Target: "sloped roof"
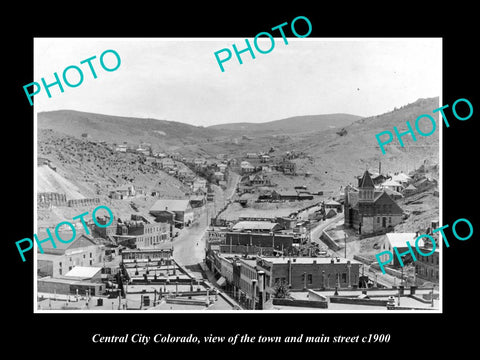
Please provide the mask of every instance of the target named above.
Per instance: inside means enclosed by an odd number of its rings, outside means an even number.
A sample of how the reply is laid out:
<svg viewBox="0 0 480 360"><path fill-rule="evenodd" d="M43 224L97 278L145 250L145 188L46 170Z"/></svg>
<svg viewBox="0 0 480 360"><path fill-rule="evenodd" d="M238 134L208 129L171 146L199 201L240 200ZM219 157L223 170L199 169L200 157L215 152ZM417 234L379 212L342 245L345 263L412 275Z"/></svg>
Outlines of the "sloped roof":
<svg viewBox="0 0 480 360"><path fill-rule="evenodd" d="M75 266L74 268L65 274L65 277L77 277L79 278L88 279L93 277L103 268L99 267L91 267Z"/></svg>
<svg viewBox="0 0 480 360"><path fill-rule="evenodd" d="M240 221L232 227L232 230L271 230L278 224L276 223L269 222L265 221Z"/></svg>
<svg viewBox="0 0 480 360"><path fill-rule="evenodd" d="M281 196L298 196L298 193L296 191L288 190L285 190L281 191L276 191L277 194Z"/></svg>
<svg viewBox="0 0 480 360"><path fill-rule="evenodd" d="M406 190L416 190L417 188L412 184L409 185L409 186L404 189Z"/></svg>
<svg viewBox="0 0 480 360"><path fill-rule="evenodd" d="M162 199L157 201L156 201L154 205L150 208L150 212L155 211L163 211L167 210L170 211L186 211L189 206L189 200L185 199Z"/></svg>
<svg viewBox="0 0 480 360"><path fill-rule="evenodd" d="M398 182L393 180L388 180L383 183L382 182L382 186L401 186L403 185Z"/></svg>
<svg viewBox="0 0 480 360"><path fill-rule="evenodd" d="M361 180L359 188L375 188L374 184L368 171L365 171Z"/></svg>
<svg viewBox="0 0 480 360"><path fill-rule="evenodd" d="M411 177L406 174L402 173L395 175L392 176L392 180L395 181L408 181L412 179Z"/></svg>
<svg viewBox="0 0 480 360"><path fill-rule="evenodd" d="M389 195L402 196L402 197L404 196L400 193L396 191L389 188L386 188L384 191Z"/></svg>
<svg viewBox="0 0 480 360"><path fill-rule="evenodd" d="M329 200L325 202L325 205L333 205L337 206L342 205L336 201L332 200Z"/></svg>
<svg viewBox="0 0 480 360"><path fill-rule="evenodd" d="M407 242L409 242L410 246L415 249L415 241L417 237L416 233L387 233L386 235L387 239L392 246L392 247L403 248L407 248ZM420 239L418 243L419 247L424 245L423 239Z"/></svg>
<svg viewBox="0 0 480 360"><path fill-rule="evenodd" d="M95 245L99 245L91 236L84 234L77 235L75 239L68 243L62 242L57 239L54 231L51 228L50 231L54 240L56 247L53 246L51 241L46 241L42 243L36 248L40 254L40 246L44 252L48 253L49 251L60 252L64 253L67 249L72 248L78 248ZM61 239L68 240L72 237L72 231L59 231L58 234ZM37 234L39 241L43 240L48 238L46 231L42 231ZM76 234L78 234L80 230L76 230Z"/></svg>

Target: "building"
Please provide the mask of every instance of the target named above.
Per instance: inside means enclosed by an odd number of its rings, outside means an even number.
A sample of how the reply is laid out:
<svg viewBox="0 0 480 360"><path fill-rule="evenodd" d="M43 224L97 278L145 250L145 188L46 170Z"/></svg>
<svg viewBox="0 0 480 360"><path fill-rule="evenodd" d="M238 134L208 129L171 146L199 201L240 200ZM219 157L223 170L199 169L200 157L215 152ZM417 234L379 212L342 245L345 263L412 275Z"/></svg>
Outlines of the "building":
<svg viewBox="0 0 480 360"><path fill-rule="evenodd" d="M329 200L324 202L325 209L333 209L337 211L337 212L341 212L342 210L342 204L341 204L338 202L333 200Z"/></svg>
<svg viewBox="0 0 480 360"><path fill-rule="evenodd" d="M119 187L111 191L110 193L111 195L113 191L114 192L121 195L123 199L123 197L135 196L136 193L135 188L133 185L126 185Z"/></svg>
<svg viewBox="0 0 480 360"><path fill-rule="evenodd" d="M288 160L284 160L277 166L281 172L282 171L285 174L291 175L295 175L296 173L296 164L293 162Z"/></svg>
<svg viewBox="0 0 480 360"><path fill-rule="evenodd" d="M179 227L188 226L193 222L194 218L194 212L189 200L187 199L177 200L179 199L162 199L155 202L155 203L149 211L151 215L155 216L159 222L168 222L174 225Z"/></svg>
<svg viewBox="0 0 480 360"><path fill-rule="evenodd" d="M294 201L299 200L299 197L297 191L293 190L274 190L271 195L272 199L277 200L290 201Z"/></svg>
<svg viewBox="0 0 480 360"><path fill-rule="evenodd" d="M161 160L161 164L162 168L166 170L171 169L173 169L175 167L175 163L173 159L171 158L162 158Z"/></svg>
<svg viewBox="0 0 480 360"><path fill-rule="evenodd" d="M56 247L53 247L52 241L47 241L38 246L37 263L37 272L39 276L45 276L58 277L64 275L76 266L102 266L105 259L105 245L98 244L90 235L82 234L77 236L74 240L68 243L57 241L55 243ZM59 231L59 236L63 239L68 239L72 238L72 232L64 231ZM46 233L38 235L39 240L45 239L49 236Z"/></svg>
<svg viewBox="0 0 480 360"><path fill-rule="evenodd" d="M412 184L409 184L403 191L403 195L405 196L409 196L417 192L417 188Z"/></svg>
<svg viewBox="0 0 480 360"><path fill-rule="evenodd" d="M122 262L128 262L131 260L148 260L152 261L169 260L173 257L173 246L170 244L165 244L158 248L142 249L124 249L122 252Z"/></svg>
<svg viewBox="0 0 480 360"><path fill-rule="evenodd" d="M227 164L221 163L222 164L218 164L217 167L218 168L220 172L225 173L226 170L228 166Z"/></svg>
<svg viewBox="0 0 480 360"><path fill-rule="evenodd" d="M412 181L412 178L409 176L403 173L400 173L392 175L391 180L394 181L395 181L401 184L405 187L406 186Z"/></svg>
<svg viewBox="0 0 480 360"><path fill-rule="evenodd" d="M257 261L256 269L265 272L265 283L266 287L271 289L277 284L285 284L289 285L291 290L315 289L334 288L337 286L340 288L357 287L359 282L359 271L362 263L358 261L338 257L334 258L320 257L259 257Z"/></svg>
<svg viewBox="0 0 480 360"><path fill-rule="evenodd" d="M395 201L383 190L376 190L368 171L365 171L363 178L358 189L353 188L350 186L345 186L344 207L344 222L346 226L352 227L358 230L360 234L367 234L385 231L392 228L402 221L403 211Z"/></svg>
<svg viewBox="0 0 480 360"><path fill-rule="evenodd" d="M137 249L154 248L170 240L170 225L166 222L157 222L151 223L140 220L132 220L117 224L117 234L119 237L125 237L129 239L133 237L135 238L134 242Z"/></svg>
<svg viewBox="0 0 480 360"><path fill-rule="evenodd" d="M206 160L202 158L195 158L193 162L195 166L200 166L206 163Z"/></svg>
<svg viewBox="0 0 480 360"><path fill-rule="evenodd" d="M78 280L74 278L62 277L54 278L50 276L37 279L37 292L40 293L56 294L71 295L84 295L95 296L104 295L106 288L106 284L101 282L84 280Z"/></svg>
<svg viewBox="0 0 480 360"><path fill-rule="evenodd" d="M388 189L398 192L396 193L401 193L403 190L403 185L400 183L391 179L382 183L381 186L384 189Z"/></svg>
<svg viewBox="0 0 480 360"><path fill-rule="evenodd" d="M246 181L246 185L251 186L267 186L271 184L270 179L266 176L262 174L253 174L255 175L250 175L248 176Z"/></svg>
<svg viewBox="0 0 480 360"><path fill-rule="evenodd" d="M440 252L438 246L433 253L429 256L416 255L417 259L415 263L415 268L416 274L419 278L435 283L439 283L439 262ZM421 251L426 254L429 254L432 250L432 246L428 246L425 244Z"/></svg>
<svg viewBox="0 0 480 360"><path fill-rule="evenodd" d="M189 197L189 201L192 208L200 208L206 205L207 200L206 199L206 194L203 194L199 195L192 195Z"/></svg>
<svg viewBox="0 0 480 360"><path fill-rule="evenodd" d="M116 146L115 149L116 152L127 152L127 146L128 148L127 144L120 144Z"/></svg>
<svg viewBox="0 0 480 360"><path fill-rule="evenodd" d="M219 171L215 172L214 173L214 178L219 181L224 181L225 175L223 172Z"/></svg>
<svg viewBox="0 0 480 360"><path fill-rule="evenodd" d="M205 190L207 189L207 180L203 178L199 177L198 177L194 179L192 189L193 192L197 191L198 189Z"/></svg>
<svg viewBox="0 0 480 360"><path fill-rule="evenodd" d="M342 258L299 257L236 256L232 254L226 254L216 253L211 269L220 276L218 281L229 290L229 293L247 309L262 309L264 302L275 295L275 287L280 284L288 285L290 290L297 291L311 289L357 288L359 284L359 273L361 262Z"/></svg>
<svg viewBox="0 0 480 360"><path fill-rule="evenodd" d="M242 174L251 173L255 171L255 167L250 164L250 162L246 161L242 161L240 165L241 171Z"/></svg>
<svg viewBox="0 0 480 360"><path fill-rule="evenodd" d="M380 248L381 251L389 251L394 254L393 261L389 263L395 267L402 267L395 253L394 248L397 248L398 252L401 253L409 251L409 246L408 248L407 242L409 243L412 249L414 249L415 256L418 260L418 255L415 250L416 246L415 245L416 239L419 235L416 233L386 233L381 243ZM389 254L384 254L380 256L381 262L386 263L390 258ZM412 259L410 254L407 254L401 259L404 264L414 259ZM421 238L418 243L418 247L423 247L425 242Z"/></svg>

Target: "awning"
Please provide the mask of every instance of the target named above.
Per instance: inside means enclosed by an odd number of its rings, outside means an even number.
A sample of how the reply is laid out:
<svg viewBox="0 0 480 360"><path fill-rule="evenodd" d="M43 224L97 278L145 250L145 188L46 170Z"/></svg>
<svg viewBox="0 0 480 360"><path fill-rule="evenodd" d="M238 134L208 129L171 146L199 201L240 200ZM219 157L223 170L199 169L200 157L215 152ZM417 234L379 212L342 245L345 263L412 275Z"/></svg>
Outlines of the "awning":
<svg viewBox="0 0 480 360"><path fill-rule="evenodd" d="M221 277L217 280L217 284L222 287L226 285L226 280L223 276Z"/></svg>

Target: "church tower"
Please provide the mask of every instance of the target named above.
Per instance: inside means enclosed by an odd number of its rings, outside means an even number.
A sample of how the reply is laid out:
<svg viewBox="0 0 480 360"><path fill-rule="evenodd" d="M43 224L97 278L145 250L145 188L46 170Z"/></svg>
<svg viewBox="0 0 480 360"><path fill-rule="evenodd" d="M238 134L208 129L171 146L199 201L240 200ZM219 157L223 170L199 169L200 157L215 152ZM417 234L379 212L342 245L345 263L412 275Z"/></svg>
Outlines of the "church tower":
<svg viewBox="0 0 480 360"><path fill-rule="evenodd" d="M372 180L368 170L366 170L363 175L362 179L360 181L358 189L359 189L359 199L358 197L359 202L364 203L373 203L374 199L374 191L375 187Z"/></svg>

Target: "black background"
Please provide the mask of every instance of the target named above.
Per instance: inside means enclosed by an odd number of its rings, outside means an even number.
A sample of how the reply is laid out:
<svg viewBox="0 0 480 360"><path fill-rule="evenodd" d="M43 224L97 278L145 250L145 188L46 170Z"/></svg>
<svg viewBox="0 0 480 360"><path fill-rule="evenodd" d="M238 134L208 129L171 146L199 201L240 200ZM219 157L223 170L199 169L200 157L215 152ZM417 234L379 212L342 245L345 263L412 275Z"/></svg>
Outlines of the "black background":
<svg viewBox="0 0 480 360"><path fill-rule="evenodd" d="M28 347L35 351L34 357L42 358L46 355L68 356L77 351L82 356L92 356L96 353L123 354L127 349L141 355L145 353L178 356L203 349L212 356L251 349L252 344L179 345L153 344L147 346L131 344L93 344L90 337L97 332L106 335L129 333L187 335L192 333L200 337L209 334L224 336L247 333L252 336L264 335L311 336L329 335L361 336L373 333L391 334L390 344L263 344L254 346L267 350L266 356L272 356L276 351L308 349L309 353L298 351L298 355L317 356L327 353L342 355L344 350L354 350L358 355L378 356L397 353L407 356L418 354L417 349L433 354L458 345L464 350L474 344L475 334L469 324L474 321L478 299L474 295L479 276L475 266L478 249L479 222L474 207L478 202L477 152L474 146L479 112L478 90L474 91L475 80L478 80L478 38L474 37L474 8L457 2L446 7L441 5L423 6L404 2L380 6L342 3L335 7L320 3L315 6L270 5L263 9L243 3L224 3L214 6L182 4L182 9L172 9L159 2L141 6L125 3L114 3L104 8L88 3L68 8L24 9L20 12L10 11L13 22L3 24L5 43L3 74L7 81L3 94L5 112L3 120L4 147L3 166L4 220L3 258L7 260L3 270L4 325L8 334L5 343L17 349ZM308 17L314 29L309 37L443 37L443 104L451 104L459 98L467 98L473 104L474 114L468 121L459 121L446 109L451 128L443 127L443 224L451 224L459 218L469 218L475 229L473 237L463 242L454 239L450 230L446 231L451 246L443 251L443 282L444 314L258 314L217 314L210 312L199 314L33 314L33 257L31 252L26 255L27 261L22 263L14 242L33 235L33 169L36 164L33 158L33 113L22 87L33 81L33 37L231 37L249 38L300 15Z"/></svg>

